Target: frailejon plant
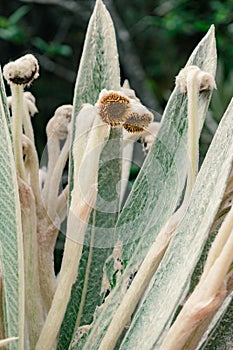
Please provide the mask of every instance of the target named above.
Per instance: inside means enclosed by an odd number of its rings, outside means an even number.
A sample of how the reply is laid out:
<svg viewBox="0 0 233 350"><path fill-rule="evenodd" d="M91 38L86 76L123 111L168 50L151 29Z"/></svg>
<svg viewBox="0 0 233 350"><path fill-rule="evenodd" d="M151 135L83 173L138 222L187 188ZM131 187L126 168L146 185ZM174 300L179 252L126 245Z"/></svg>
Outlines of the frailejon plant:
<svg viewBox="0 0 233 350"><path fill-rule="evenodd" d="M73 105L59 106L46 126L48 165L40 169L38 157L35 147L31 118L37 111L34 97L26 89L39 75L39 66L35 56L28 54L3 67L3 75L11 89L11 97L6 97L2 74L0 78L0 133L1 137L0 168L0 335L0 346L19 350L126 349L159 350L233 349L232 315L233 277L233 212L231 208L232 194L233 129L233 103L231 102L221 121L200 170L198 162L198 141L208 108L212 91L215 87L216 51L213 25L192 53L186 65L177 76L175 86L159 124L155 122L153 114L138 98L127 82L121 86L119 64L114 30L111 18L101 0L97 0L88 28L74 93ZM147 157L127 198L126 190L134 148L141 147L137 140L141 140ZM59 230L66 235L61 271L55 276L53 261L54 247ZM61 180L67 161L69 165L68 183L63 189Z"/></svg>

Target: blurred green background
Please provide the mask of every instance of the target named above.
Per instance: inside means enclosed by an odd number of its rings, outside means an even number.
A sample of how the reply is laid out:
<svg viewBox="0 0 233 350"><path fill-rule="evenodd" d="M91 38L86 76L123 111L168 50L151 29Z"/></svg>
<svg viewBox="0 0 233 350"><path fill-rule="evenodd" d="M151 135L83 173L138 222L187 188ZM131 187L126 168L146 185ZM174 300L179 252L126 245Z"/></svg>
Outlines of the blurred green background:
<svg viewBox="0 0 233 350"><path fill-rule="evenodd" d="M233 71L232 67L233 55L233 0L223 1L214 0L198 1L170 0L166 1L154 0L103 0L111 13L116 29L122 75L122 79L127 78L143 102L149 107L161 113L174 86L175 77L184 65L190 53L205 34L211 24L215 24L219 58L217 80L218 89L214 94L210 113L203 131L201 141L201 157L203 158L220 118L233 94ZM82 49L87 24L95 3L95 0L0 0L0 61L2 66L9 61L29 52L33 53L38 59L40 63L40 78L32 85L31 90L37 98L38 113L33 120L36 131L36 142L41 155L46 142L45 127L48 119L52 116L55 109L63 103L72 103L74 84Z"/></svg>

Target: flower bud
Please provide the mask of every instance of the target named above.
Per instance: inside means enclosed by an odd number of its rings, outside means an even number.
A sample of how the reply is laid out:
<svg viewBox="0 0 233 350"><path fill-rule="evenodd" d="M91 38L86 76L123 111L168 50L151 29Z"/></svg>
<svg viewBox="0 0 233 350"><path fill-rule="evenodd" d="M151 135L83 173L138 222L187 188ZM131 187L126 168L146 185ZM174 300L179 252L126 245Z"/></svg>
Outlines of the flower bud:
<svg viewBox="0 0 233 350"><path fill-rule="evenodd" d="M62 140L66 138L68 131L68 126L71 120L73 110L73 106L71 105L64 105L57 108L54 115L49 121L47 125L46 130L48 137L48 138L55 133L59 140Z"/></svg>
<svg viewBox="0 0 233 350"><path fill-rule="evenodd" d="M27 85L31 83L35 79L39 76L39 67L37 59L31 54L26 54L28 55L23 56L20 58L5 65L3 70L3 74L8 83L12 83L18 85Z"/></svg>
<svg viewBox="0 0 233 350"><path fill-rule="evenodd" d="M196 81L198 88L199 91L201 92L205 90L211 90L217 87L216 86L214 79L210 74L206 72L201 70L199 67L195 66L188 66L182 69L181 69L179 73L176 78L176 85L179 86L180 90L183 94L187 92L187 87L189 76L190 78L190 73L197 73L196 76Z"/></svg>

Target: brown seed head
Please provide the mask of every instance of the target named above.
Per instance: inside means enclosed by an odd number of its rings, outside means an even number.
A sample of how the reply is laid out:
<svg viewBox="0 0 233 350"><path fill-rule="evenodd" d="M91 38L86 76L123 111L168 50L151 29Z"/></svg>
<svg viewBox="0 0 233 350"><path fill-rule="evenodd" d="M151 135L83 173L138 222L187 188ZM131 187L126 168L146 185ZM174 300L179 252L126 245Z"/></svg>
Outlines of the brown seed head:
<svg viewBox="0 0 233 350"><path fill-rule="evenodd" d="M125 122L127 118L129 112L130 106L130 102L128 98L114 91L108 91L110 92L105 92L100 98L97 104L98 109L98 113L103 122L104 122L112 126L118 126Z"/></svg>
<svg viewBox="0 0 233 350"><path fill-rule="evenodd" d="M141 114L134 112L129 115L126 122L123 125L123 126L128 132L135 133L143 132L144 128L148 127L148 126L152 121L152 115L149 113Z"/></svg>

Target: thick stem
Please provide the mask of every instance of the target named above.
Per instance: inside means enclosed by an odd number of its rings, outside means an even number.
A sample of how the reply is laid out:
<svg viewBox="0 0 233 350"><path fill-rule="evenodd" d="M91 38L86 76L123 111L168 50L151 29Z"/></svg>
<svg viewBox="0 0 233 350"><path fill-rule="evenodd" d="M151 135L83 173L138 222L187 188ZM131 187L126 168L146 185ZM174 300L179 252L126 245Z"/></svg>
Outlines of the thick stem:
<svg viewBox="0 0 233 350"><path fill-rule="evenodd" d="M25 181L26 180L26 176L25 171L23 160L22 143L22 126L23 104L23 88L21 85L17 85L12 83L10 86L11 86L12 98L12 127L13 139L14 151L16 166L17 171L20 177L21 178Z"/></svg>
<svg viewBox="0 0 233 350"><path fill-rule="evenodd" d="M36 229L36 214L35 199L30 187L22 180L18 178L19 186L19 191L21 206L22 226L24 238L24 255L25 277L25 295L26 313L28 322L30 349L34 349L43 325L43 309L40 291L38 261L38 251Z"/></svg>
<svg viewBox="0 0 233 350"><path fill-rule="evenodd" d="M198 107L198 103L199 85L197 79L200 70L189 71L187 78L187 85L188 111L188 158L189 164L187 181L187 185L185 195L184 202L189 201L192 190L195 183L198 170L199 146L199 128Z"/></svg>

